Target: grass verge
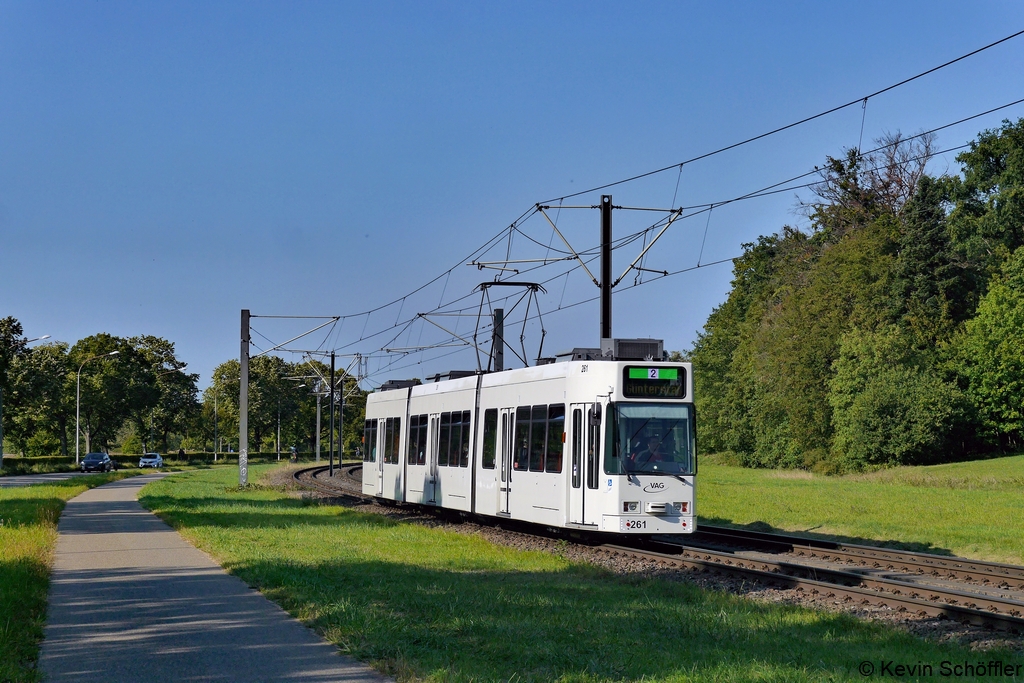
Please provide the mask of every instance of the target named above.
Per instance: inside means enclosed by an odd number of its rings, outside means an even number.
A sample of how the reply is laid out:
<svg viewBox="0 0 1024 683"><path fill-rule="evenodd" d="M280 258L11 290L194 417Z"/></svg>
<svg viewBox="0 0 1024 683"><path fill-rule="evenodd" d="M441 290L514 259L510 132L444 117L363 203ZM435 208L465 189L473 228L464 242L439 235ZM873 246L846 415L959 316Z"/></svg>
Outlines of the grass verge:
<svg viewBox="0 0 1024 683"><path fill-rule="evenodd" d="M696 508L701 522L796 532L921 551L1024 564L1024 463L1024 455L987 460L922 467L901 467L865 474L836 477L794 471L756 470L705 462L700 465Z"/></svg>
<svg viewBox="0 0 1024 683"><path fill-rule="evenodd" d="M1021 656L990 651L982 657L957 646L930 643L880 625L861 622L844 615L816 612L791 606L762 604L661 579L617 576L588 565L573 564L558 556L496 546L478 537L427 528L335 506L311 505L269 488L237 489L233 471L189 472L148 485L139 500L250 585L257 588L347 652L404 681L558 681L564 683L608 681L859 681L861 663L931 664L937 673L942 662L997 660L1024 666ZM265 468L254 468L253 479Z"/></svg>
<svg viewBox="0 0 1024 683"><path fill-rule="evenodd" d="M0 489L0 681L36 681L39 677L35 667L45 622L49 576L57 535L57 522L67 500L90 488L131 475L127 473L111 473L76 478L50 484Z"/></svg>

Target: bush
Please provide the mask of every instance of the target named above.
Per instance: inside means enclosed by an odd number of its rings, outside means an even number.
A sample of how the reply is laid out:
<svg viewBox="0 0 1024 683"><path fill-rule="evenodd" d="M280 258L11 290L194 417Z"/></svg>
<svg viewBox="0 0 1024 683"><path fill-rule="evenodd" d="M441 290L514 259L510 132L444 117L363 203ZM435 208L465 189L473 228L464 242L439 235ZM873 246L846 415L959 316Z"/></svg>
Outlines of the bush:
<svg viewBox="0 0 1024 683"><path fill-rule="evenodd" d="M868 467L931 463L949 459L948 446L951 438L966 419L967 399L956 385L943 380L926 355L910 348L894 328L874 333L855 331L844 336L839 357L834 366L835 374L830 383L829 401L833 410L833 427L832 456L841 469L861 470Z"/></svg>
<svg viewBox="0 0 1024 683"><path fill-rule="evenodd" d="M28 456L50 456L60 452L60 442L58 438L45 430L38 430L25 442L25 454Z"/></svg>
<svg viewBox="0 0 1024 683"><path fill-rule="evenodd" d="M967 322L964 330L955 340L957 369L967 380L967 393L978 410L983 437L1000 448L1019 446L1024 439L1024 356L1021 351L1024 347L1024 247L1016 250L979 304L976 317Z"/></svg>
<svg viewBox="0 0 1024 683"><path fill-rule="evenodd" d="M135 434L129 434L123 441L121 447L122 453L126 455L141 455L144 451L144 447L141 438Z"/></svg>

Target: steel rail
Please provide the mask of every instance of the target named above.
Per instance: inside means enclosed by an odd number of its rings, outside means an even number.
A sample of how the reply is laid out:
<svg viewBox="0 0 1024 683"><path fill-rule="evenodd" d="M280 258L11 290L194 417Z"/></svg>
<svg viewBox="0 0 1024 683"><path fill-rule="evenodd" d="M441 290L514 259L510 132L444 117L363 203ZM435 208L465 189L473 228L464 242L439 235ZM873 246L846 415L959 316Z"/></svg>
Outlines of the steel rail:
<svg viewBox="0 0 1024 683"><path fill-rule="evenodd" d="M602 547L614 552L630 553L636 556L696 569L721 571L825 597L839 597L864 604L889 606L932 616L942 616L959 621L1006 631L1024 633L1024 603L950 589L940 589L896 580L867 577L856 573L788 562L774 562L762 559L736 556L729 553L654 541L650 541L638 547L607 545ZM651 551L652 545L667 552Z"/></svg>
<svg viewBox="0 0 1024 683"><path fill-rule="evenodd" d="M315 466L296 470L293 474L293 479L300 485L333 495L344 495L361 499L369 499L360 490L322 481L318 475L328 471L328 466ZM363 468L361 464L357 465L348 464L338 467L347 477L351 477L354 470Z"/></svg>
<svg viewBox="0 0 1024 683"><path fill-rule="evenodd" d="M733 545L758 545L781 549L801 557L815 558L827 561L841 561L875 569L899 570L914 574L953 578L984 583L1004 583L1009 587L1024 589L1024 567L1014 565L912 551L857 544L852 544L788 535L701 525L695 531L695 541L702 537L716 538ZM687 543L694 542L687 538Z"/></svg>

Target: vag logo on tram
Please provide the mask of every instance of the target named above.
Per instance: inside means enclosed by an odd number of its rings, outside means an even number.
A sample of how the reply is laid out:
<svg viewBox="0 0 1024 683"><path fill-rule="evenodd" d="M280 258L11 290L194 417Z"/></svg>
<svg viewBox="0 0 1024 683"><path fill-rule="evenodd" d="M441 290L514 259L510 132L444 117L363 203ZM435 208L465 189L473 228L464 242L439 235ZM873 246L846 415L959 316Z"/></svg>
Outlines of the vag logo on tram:
<svg viewBox="0 0 1024 683"><path fill-rule="evenodd" d="M643 489L645 493L652 493L661 491L666 488L664 483L660 482L656 482L645 485Z"/></svg>

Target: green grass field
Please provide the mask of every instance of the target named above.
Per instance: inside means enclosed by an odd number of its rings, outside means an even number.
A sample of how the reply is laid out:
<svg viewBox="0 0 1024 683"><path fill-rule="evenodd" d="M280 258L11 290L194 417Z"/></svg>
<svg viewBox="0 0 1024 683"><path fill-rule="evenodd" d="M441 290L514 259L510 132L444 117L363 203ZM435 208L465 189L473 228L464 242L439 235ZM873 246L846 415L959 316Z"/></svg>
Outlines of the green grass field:
<svg viewBox="0 0 1024 683"><path fill-rule="evenodd" d="M982 657L958 646L930 643L886 627L833 614L780 605L767 605L666 580L617 576L589 565L573 564L558 556L496 546L479 537L438 530L338 507L309 504L267 487L238 490L233 470L187 472L146 486L140 501L174 525L184 536L350 654L404 681L863 681L858 669L862 662L931 663L937 672L942 661L977 661ZM988 652L982 658L1024 664L1022 656ZM254 482L266 467L253 470Z"/></svg>
<svg viewBox="0 0 1024 683"><path fill-rule="evenodd" d="M66 501L91 487L130 475L122 472L75 478L64 482L26 487L0 489L0 681L36 681L38 677L35 667L45 620L49 574L57 538L57 521Z"/></svg>
<svg viewBox="0 0 1024 683"><path fill-rule="evenodd" d="M700 522L774 529L937 553L1024 564L1024 455L996 459L923 467L902 467L866 474L832 477L797 471L755 470L704 462L700 464L696 508Z"/></svg>

